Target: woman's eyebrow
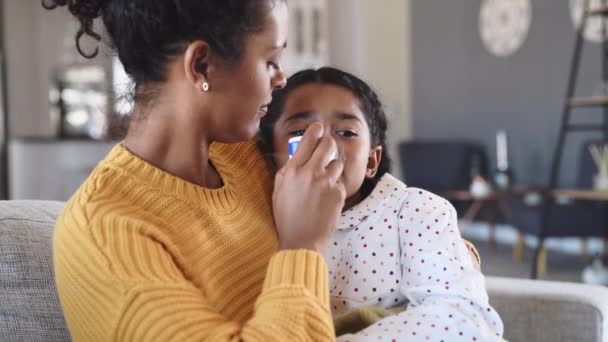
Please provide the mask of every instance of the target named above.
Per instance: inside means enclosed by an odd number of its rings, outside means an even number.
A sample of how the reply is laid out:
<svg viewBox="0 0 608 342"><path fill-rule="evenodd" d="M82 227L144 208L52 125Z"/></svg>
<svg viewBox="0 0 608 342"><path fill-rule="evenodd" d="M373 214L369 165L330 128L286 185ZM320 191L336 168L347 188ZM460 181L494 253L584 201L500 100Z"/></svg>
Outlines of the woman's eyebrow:
<svg viewBox="0 0 608 342"><path fill-rule="evenodd" d="M283 49L283 50L287 48L287 42L285 42L281 44L280 43L275 45L275 44L269 46L268 49L270 51L274 50L278 50Z"/></svg>

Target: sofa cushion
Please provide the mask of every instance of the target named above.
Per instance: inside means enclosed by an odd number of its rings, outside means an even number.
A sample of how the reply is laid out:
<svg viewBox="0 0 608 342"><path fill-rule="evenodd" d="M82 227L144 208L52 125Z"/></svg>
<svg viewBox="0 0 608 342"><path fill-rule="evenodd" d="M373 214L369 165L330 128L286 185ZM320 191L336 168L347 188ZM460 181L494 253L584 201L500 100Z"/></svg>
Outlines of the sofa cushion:
<svg viewBox="0 0 608 342"><path fill-rule="evenodd" d="M508 278L488 277L487 282L491 305L496 309L503 321L505 328L505 339L512 341L558 342L587 342L608 341L608 288L584 284Z"/></svg>
<svg viewBox="0 0 608 342"><path fill-rule="evenodd" d="M37 201L0 201L0 341L69 341L70 339L56 292L53 273L52 242L53 229L56 219L64 204L59 202Z"/></svg>

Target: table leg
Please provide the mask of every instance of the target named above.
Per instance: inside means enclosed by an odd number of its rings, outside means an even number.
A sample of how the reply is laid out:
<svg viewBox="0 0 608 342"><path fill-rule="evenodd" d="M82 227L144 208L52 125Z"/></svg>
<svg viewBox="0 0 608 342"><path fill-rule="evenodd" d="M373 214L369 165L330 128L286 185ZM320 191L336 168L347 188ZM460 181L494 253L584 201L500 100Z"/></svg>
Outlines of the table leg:
<svg viewBox="0 0 608 342"><path fill-rule="evenodd" d="M491 255L495 254L496 250L496 216L498 210L498 206L492 206L492 207L488 212L488 218L487 222L488 226L488 232L489 236L488 241L488 248L490 255Z"/></svg>
<svg viewBox="0 0 608 342"><path fill-rule="evenodd" d="M532 261L537 263L538 277L543 276L547 274L547 252L546 247L544 242L544 240L538 248L536 260Z"/></svg>
<svg viewBox="0 0 608 342"><path fill-rule="evenodd" d="M468 209L463 217L464 220L468 221L472 221L478 213L481 208L483 205L483 201L477 200L475 200Z"/></svg>
<svg viewBox="0 0 608 342"><path fill-rule="evenodd" d="M525 249L525 245L524 234L520 232L518 232L518 237L513 249L513 261L517 263L521 263L523 260L524 253Z"/></svg>
<svg viewBox="0 0 608 342"><path fill-rule="evenodd" d="M590 259L589 248L589 240L586 238L582 238L580 239L581 243L581 261L586 262L588 262Z"/></svg>

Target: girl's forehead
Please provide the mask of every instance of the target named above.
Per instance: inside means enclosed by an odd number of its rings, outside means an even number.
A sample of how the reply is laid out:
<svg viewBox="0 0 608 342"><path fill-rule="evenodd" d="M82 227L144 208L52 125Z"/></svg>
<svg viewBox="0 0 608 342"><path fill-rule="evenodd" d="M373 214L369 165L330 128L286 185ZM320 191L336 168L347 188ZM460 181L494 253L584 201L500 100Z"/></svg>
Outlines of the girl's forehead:
<svg viewBox="0 0 608 342"><path fill-rule="evenodd" d="M348 113L363 116L358 98L349 90L343 87L331 84L324 84L310 83L297 88L290 92L285 101L284 110L284 114L303 112L332 113Z"/></svg>

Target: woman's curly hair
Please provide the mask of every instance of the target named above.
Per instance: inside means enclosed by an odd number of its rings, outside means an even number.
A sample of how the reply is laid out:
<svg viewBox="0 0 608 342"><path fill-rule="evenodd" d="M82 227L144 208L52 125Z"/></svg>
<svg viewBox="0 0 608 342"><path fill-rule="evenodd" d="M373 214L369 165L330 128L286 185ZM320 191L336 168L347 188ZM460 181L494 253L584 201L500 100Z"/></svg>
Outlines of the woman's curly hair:
<svg viewBox="0 0 608 342"><path fill-rule="evenodd" d="M42 0L42 4L47 10L65 6L80 23L80 27L75 37L78 50L83 57L92 58L98 54L98 48L89 53L83 51L80 42L83 37L87 36L99 42L102 38L100 33L94 30L95 19L101 19L109 37L109 43L115 50L127 73L135 83L135 87L146 82L160 82L165 80L168 62L183 52L189 43L196 40L205 40L213 51L228 62L234 64L240 60L244 46L244 39L247 34L262 31L265 15L279 0Z"/></svg>

